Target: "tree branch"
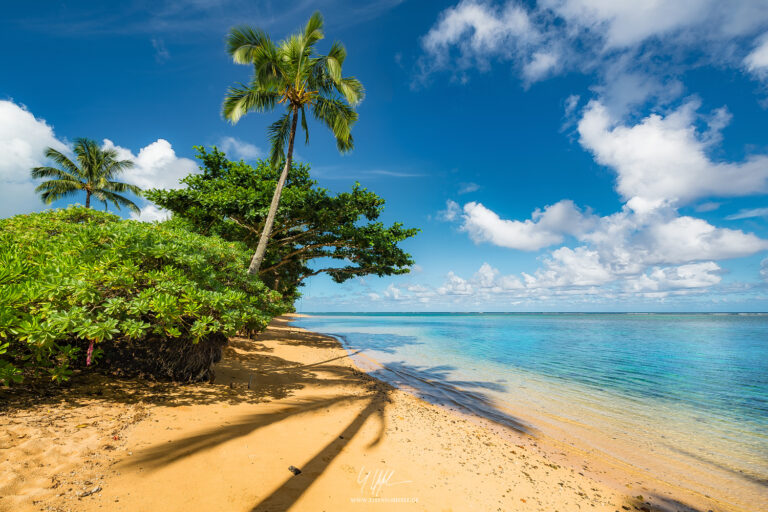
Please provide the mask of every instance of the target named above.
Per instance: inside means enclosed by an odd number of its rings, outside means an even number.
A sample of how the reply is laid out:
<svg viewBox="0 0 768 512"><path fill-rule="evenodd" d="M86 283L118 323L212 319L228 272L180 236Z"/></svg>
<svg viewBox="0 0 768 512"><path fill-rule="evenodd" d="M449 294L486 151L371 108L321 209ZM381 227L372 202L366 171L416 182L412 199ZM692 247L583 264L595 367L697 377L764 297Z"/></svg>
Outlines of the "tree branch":
<svg viewBox="0 0 768 512"><path fill-rule="evenodd" d="M291 258L299 254L309 251L309 250L324 247L342 247L348 245L348 242L331 242L327 243L313 244L305 246L282 257L280 262L264 269L260 270L260 274L273 270L293 261Z"/></svg>
<svg viewBox="0 0 768 512"><path fill-rule="evenodd" d="M231 216L227 217L234 222L239 226L256 234L257 235L259 235L259 231L258 231L253 227L246 224L240 221L235 217Z"/></svg>
<svg viewBox="0 0 768 512"><path fill-rule="evenodd" d="M296 281L298 283L309 277L311 277L323 272L331 272L329 271L338 272L350 273L354 274L362 271L375 270L376 267L355 267L353 268L325 268L305 274Z"/></svg>

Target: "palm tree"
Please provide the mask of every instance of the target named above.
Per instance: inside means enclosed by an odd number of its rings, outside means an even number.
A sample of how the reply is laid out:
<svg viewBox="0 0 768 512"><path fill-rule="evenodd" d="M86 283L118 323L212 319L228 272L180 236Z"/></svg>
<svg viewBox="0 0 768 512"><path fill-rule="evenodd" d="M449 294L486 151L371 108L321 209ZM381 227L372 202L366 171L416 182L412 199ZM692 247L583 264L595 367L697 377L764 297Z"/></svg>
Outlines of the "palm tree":
<svg viewBox="0 0 768 512"><path fill-rule="evenodd" d="M249 274L258 274L271 233L282 190L292 163L295 136L299 117L308 143L308 129L305 109L310 108L314 117L328 127L335 137L339 152L347 152L353 148L353 140L350 131L358 116L352 107L360 103L364 95L363 85L355 77L342 77L342 67L347 52L341 43L334 42L327 55L316 55L314 45L324 37L322 16L317 11L310 18L303 30L275 44L264 31L244 26L232 28L227 36L227 49L235 63L253 65L254 73L249 85L239 83L229 88L223 104L223 116L234 124L246 113L270 111L282 103L287 111L268 129L271 146L270 160L276 168L284 160L284 167L277 184L257 247L248 270Z"/></svg>
<svg viewBox="0 0 768 512"><path fill-rule="evenodd" d="M60 167L36 167L31 170L32 178L53 178L39 185L36 189L45 203L49 204L53 201L82 191L86 193L85 207L89 209L92 195L100 201L113 203L118 210L124 206L137 213L141 212L138 205L119 193L132 192L138 196L142 190L135 185L114 181L115 177L124 171L133 167L134 163L129 160L117 160L118 154L115 149L101 149L95 141L85 138L78 138L75 142L74 151L77 157L75 162L59 151L49 147L46 151L45 156L55 162Z"/></svg>

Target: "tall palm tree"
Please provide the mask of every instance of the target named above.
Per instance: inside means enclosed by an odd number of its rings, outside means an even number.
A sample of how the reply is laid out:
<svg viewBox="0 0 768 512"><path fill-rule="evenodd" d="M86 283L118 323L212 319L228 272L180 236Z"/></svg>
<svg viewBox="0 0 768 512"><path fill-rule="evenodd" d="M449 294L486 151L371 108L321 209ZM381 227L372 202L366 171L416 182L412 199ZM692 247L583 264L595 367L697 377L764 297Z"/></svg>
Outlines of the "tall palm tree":
<svg viewBox="0 0 768 512"><path fill-rule="evenodd" d="M365 92L362 85L355 77L342 77L342 67L347 52L341 43L334 42L327 55L316 54L314 46L324 37L322 16L317 11L310 18L303 30L275 44L263 30L243 26L232 28L227 36L227 49L235 63L253 65L254 73L249 85L239 83L229 88L223 104L223 115L234 124L245 114L252 111L261 112L274 110L279 104L284 104L286 111L268 130L271 144L270 160L276 168L284 159L283 170L278 181L258 245L248 270L249 274L258 274L271 233L282 190L292 163L295 136L299 117L307 143L309 137L305 110L310 109L314 117L328 127L335 137L339 152L346 152L354 148L350 129L358 117L353 108L362 101Z"/></svg>
<svg viewBox="0 0 768 512"><path fill-rule="evenodd" d="M122 205L137 213L141 212L138 205L119 193L130 192L139 195L141 191L140 187L113 180L122 172L133 167L134 163L129 160L117 160L118 154L115 149L101 149L95 141L85 138L78 138L75 142L74 151L76 155L76 163L59 151L49 147L46 151L45 156L55 162L60 167L36 167L31 170L32 178L53 178L39 185L36 190L47 205L52 201L84 191L86 195L85 207L89 209L92 196L106 204L110 201L118 210Z"/></svg>

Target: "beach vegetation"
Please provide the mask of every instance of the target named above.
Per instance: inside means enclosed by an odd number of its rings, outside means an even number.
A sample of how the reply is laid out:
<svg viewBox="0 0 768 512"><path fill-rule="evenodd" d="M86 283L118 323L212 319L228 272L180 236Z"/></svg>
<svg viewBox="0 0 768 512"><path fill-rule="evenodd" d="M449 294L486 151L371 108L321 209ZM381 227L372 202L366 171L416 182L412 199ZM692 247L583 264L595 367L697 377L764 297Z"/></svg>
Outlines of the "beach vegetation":
<svg viewBox="0 0 768 512"><path fill-rule="evenodd" d="M142 374L179 381L197 381L211 378L211 364L219 359L229 336L239 333L249 334L264 329L272 317L290 309L278 293L270 290L258 279L245 273L251 251L246 244L191 232L178 225L124 220L112 214L76 206L0 220L0 385L8 386L23 380L64 382L76 371L99 370L124 374Z"/></svg>

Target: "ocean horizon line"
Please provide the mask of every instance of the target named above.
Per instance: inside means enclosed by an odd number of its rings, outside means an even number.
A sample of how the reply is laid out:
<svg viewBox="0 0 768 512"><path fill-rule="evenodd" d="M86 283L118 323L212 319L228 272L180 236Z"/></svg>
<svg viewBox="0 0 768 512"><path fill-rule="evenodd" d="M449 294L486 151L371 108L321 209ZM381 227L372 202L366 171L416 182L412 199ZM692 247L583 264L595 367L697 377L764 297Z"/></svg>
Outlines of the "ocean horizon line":
<svg viewBox="0 0 768 512"><path fill-rule="evenodd" d="M656 311L303 311L296 314L317 315L411 315L417 314L422 315L522 315L540 314L544 315L548 314L567 315L678 315L768 315L768 311L667 311L660 312Z"/></svg>

